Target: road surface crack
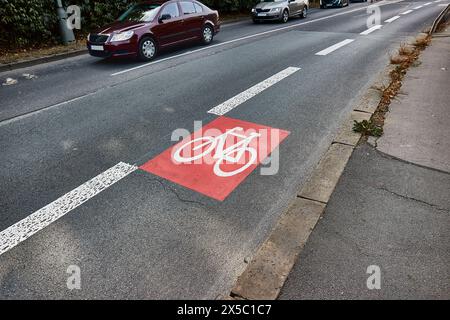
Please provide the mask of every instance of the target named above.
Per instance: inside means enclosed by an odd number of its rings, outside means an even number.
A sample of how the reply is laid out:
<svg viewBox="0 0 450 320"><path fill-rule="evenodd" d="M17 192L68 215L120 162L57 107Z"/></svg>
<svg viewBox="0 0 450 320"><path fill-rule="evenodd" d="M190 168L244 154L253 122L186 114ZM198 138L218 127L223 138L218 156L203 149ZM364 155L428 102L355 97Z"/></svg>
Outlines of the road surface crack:
<svg viewBox="0 0 450 320"><path fill-rule="evenodd" d="M155 181L157 182L162 186L165 191L169 191L175 195L178 200L184 203L187 203L200 205L204 207L206 207L207 206L203 203L198 201L185 199L180 196L173 188L163 183L164 182L159 179L155 178L154 178L150 180Z"/></svg>
<svg viewBox="0 0 450 320"><path fill-rule="evenodd" d="M381 156L386 159L391 160L395 160L402 163L409 165L414 166L433 171L440 173L443 173L450 176L450 172L448 172L444 170L431 167L425 165L419 164L406 160L397 157L389 154L382 151L377 148L371 148L374 150ZM372 147L370 144L368 145Z"/></svg>
<svg viewBox="0 0 450 320"><path fill-rule="evenodd" d="M385 191L390 193L394 195L403 199L417 202L433 208L437 210L442 211L449 213L450 213L450 211L447 209L434 204L429 203L423 200L417 199L413 197L408 197L410 196L400 194L396 192L390 190L384 187L379 187L375 189L377 189Z"/></svg>

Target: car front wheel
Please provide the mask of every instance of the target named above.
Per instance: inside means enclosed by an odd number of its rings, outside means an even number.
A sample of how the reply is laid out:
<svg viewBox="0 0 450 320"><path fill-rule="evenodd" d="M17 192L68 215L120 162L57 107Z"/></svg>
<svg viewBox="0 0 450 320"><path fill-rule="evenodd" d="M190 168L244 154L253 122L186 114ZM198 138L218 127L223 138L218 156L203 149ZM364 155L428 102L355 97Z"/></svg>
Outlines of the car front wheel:
<svg viewBox="0 0 450 320"><path fill-rule="evenodd" d="M139 43L139 59L143 61L148 61L153 59L156 55L157 51L157 47L155 42L152 38L148 37L143 37Z"/></svg>
<svg viewBox="0 0 450 320"><path fill-rule="evenodd" d="M202 31L202 42L205 44L209 44L213 41L214 33L213 28L209 25L205 25Z"/></svg>
<svg viewBox="0 0 450 320"><path fill-rule="evenodd" d="M284 10L282 14L281 20L283 23L287 23L289 19L289 14L287 10Z"/></svg>

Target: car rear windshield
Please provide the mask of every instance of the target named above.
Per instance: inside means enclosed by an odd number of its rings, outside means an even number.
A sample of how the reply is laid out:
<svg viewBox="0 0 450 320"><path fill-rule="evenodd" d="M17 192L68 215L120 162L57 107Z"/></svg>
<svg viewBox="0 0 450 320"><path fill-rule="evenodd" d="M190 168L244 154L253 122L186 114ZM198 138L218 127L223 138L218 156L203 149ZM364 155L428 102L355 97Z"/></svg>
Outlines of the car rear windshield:
<svg viewBox="0 0 450 320"><path fill-rule="evenodd" d="M120 16L118 20L121 21L144 22L148 22L153 20L158 12L161 5L159 4L138 4L133 6Z"/></svg>

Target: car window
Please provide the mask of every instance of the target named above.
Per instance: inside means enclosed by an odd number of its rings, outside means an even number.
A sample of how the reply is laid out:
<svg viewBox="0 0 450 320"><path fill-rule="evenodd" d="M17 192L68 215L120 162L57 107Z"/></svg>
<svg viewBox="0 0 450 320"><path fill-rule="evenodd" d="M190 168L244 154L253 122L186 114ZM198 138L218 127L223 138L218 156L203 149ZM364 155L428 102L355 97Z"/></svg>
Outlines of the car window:
<svg viewBox="0 0 450 320"><path fill-rule="evenodd" d="M196 13L195 6L194 8L194 3L189 1L181 1L180 3L183 15L184 14L192 14Z"/></svg>
<svg viewBox="0 0 450 320"><path fill-rule="evenodd" d="M177 3L169 3L162 9L161 16L166 14L170 14L171 18L175 18L180 16L180 15Z"/></svg>
<svg viewBox="0 0 450 320"><path fill-rule="evenodd" d="M196 3L194 3L195 8L197 13L202 13L203 11L203 7L200 5Z"/></svg>
<svg viewBox="0 0 450 320"><path fill-rule="evenodd" d="M135 5L128 9L125 13L120 16L118 20L121 21L131 21L135 22L142 21L146 22L151 21L154 19L159 10L160 6L159 4L137 4L139 5Z"/></svg>

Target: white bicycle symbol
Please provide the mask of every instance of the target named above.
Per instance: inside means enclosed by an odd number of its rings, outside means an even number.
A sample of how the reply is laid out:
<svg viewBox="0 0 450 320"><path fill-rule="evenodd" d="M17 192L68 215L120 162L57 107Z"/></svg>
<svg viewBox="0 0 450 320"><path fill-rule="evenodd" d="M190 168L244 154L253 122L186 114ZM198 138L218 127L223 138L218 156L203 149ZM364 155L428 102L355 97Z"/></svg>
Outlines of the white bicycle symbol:
<svg viewBox="0 0 450 320"><path fill-rule="evenodd" d="M189 141L176 150L173 155L174 160L180 163L188 163L199 159L215 151L212 159L217 159L213 168L215 175L222 177L229 177L242 172L256 162L257 156L257 150L249 146L252 140L262 135L254 132L247 136L237 133L237 131L243 131L243 128L239 127L234 128L229 130L223 134L216 137L209 136L205 136ZM233 164L238 164L240 160L247 150L251 158L241 167L232 171L226 171L222 170L221 165L225 162ZM228 136L233 136L242 139L235 144L224 149ZM187 149L186 147L193 152L194 156L182 157L182 151ZM195 151L204 148L206 149L202 152L195 155ZM198 143L200 143L193 147L191 147Z"/></svg>

